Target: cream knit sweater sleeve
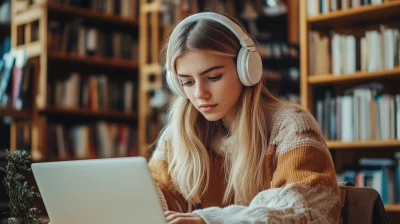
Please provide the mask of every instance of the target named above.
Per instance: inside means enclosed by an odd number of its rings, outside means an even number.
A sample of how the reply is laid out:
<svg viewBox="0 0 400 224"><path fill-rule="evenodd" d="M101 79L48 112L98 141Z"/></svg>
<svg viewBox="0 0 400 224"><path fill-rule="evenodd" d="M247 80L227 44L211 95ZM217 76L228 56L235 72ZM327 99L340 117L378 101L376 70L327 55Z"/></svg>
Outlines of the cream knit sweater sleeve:
<svg viewBox="0 0 400 224"><path fill-rule="evenodd" d="M319 127L312 116L300 107L288 104L275 113L272 123L271 141L266 153L271 159L266 166L271 166L272 174L272 181L269 189L258 193L248 206L232 205L224 208L212 207L193 211L204 219L206 223L264 223L313 223L334 224L338 223L340 208L339 202L340 198L340 192L336 180L334 166L329 151L321 134Z"/></svg>

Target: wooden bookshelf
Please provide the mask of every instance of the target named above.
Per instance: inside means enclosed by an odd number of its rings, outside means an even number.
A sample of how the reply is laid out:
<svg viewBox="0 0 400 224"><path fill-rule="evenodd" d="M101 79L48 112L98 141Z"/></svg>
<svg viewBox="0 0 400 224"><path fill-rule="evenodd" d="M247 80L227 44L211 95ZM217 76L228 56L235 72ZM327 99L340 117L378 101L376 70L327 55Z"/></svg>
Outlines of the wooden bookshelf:
<svg viewBox="0 0 400 224"><path fill-rule="evenodd" d="M371 22L380 21L398 17L398 15L400 8L400 1L397 0L393 1L387 2L377 5L369 5L361 6L357 8L353 8L345 10L341 10L325 14L321 14L316 16L308 17L306 20L308 24L315 28L322 28L326 29L340 27L348 27L360 24L367 24Z"/></svg>
<svg viewBox="0 0 400 224"><path fill-rule="evenodd" d="M126 121L133 120L137 119L137 114L133 112L130 113L126 112L109 110L111 111L91 111L90 109L60 108L47 108L43 110L40 112L51 116L60 116L77 117L89 119L93 119L114 120L122 120Z"/></svg>
<svg viewBox="0 0 400 224"><path fill-rule="evenodd" d="M14 119L21 120L26 120L31 119L32 115L32 112L25 110L20 110L5 108L0 108L0 117L10 117Z"/></svg>
<svg viewBox="0 0 400 224"><path fill-rule="evenodd" d="M392 84L400 82L400 67L389 70L380 70L372 72L360 71L350 74L342 74L338 75L328 74L324 74L310 75L310 36L310 32L315 31L326 34L332 31L348 31L355 27L366 29L373 26L377 27L382 24L399 22L400 6L400 1L396 0L377 5L366 5L348 9L312 16L307 16L307 1L301 1L300 6L300 45L302 49L300 53L301 85L301 100L302 104L308 111L313 112L316 103L313 94L314 87L325 88L332 88L333 93L341 91L343 86L349 87L353 87L362 83L373 82L385 82L393 80ZM400 140L371 140L346 142L337 140L327 140L327 145L329 149L334 150L335 156L335 166L337 170L341 170L341 166L351 162L357 161L359 157L364 155L377 158L391 156L393 149L400 148ZM385 208L387 212L393 213L397 216L389 218L390 223L398 223L399 219L400 205L386 205ZM361 49L356 48L358 52ZM355 149L355 151L349 149Z"/></svg>
<svg viewBox="0 0 400 224"><path fill-rule="evenodd" d="M120 25L124 26L137 27L138 23L136 19L128 18L113 14L109 14L104 12L100 12L93 10L78 7L74 6L64 5L49 2L47 5L50 14L56 14L59 16L65 16L70 18L77 17L81 17L86 20L94 22L99 22L104 23L110 25Z"/></svg>
<svg viewBox="0 0 400 224"><path fill-rule="evenodd" d="M384 70L372 72L369 72L359 71L355 73L351 74L345 74L337 75L337 76L332 74L322 75L318 75L310 76L308 77L308 81L309 83L314 85L331 84L335 84L351 82L358 82L368 80L370 81L388 79L394 79L392 78L400 79L400 68L396 68L392 70Z"/></svg>
<svg viewBox="0 0 400 224"><path fill-rule="evenodd" d="M357 8L337 11L324 14L320 14L316 16L307 17L307 9L306 2L300 4L300 26L301 46L303 50L300 52L301 74L301 100L303 105L310 111L312 111L312 93L311 89L313 85L330 84L334 85L337 84L357 83L357 81L365 80L369 80L398 78L400 75L400 68L396 68L392 70L385 70L373 72L357 72L353 74L342 74L338 76L335 76L331 74L321 75L309 75L308 60L309 47L308 38L309 33L312 29L325 32L330 29L337 29L354 26L355 22L369 24L373 23L378 24L387 22L387 19L397 20L400 12L400 0L396 0L377 5L371 5L361 6Z"/></svg>
<svg viewBox="0 0 400 224"><path fill-rule="evenodd" d="M49 50L48 55L49 60L72 63L89 65L93 66L97 66L113 68L124 69L128 69L133 70L138 68L138 63L137 61L114 58L110 58L101 56L88 56L80 55L73 53L68 53L57 51L50 51Z"/></svg>
<svg viewBox="0 0 400 224"><path fill-rule="evenodd" d="M79 22L85 32L89 29L94 29L92 34L98 41L95 51L100 51L103 35L113 35L117 33L130 36L132 46L125 46L134 49L133 45L139 39L137 31L139 27L138 14L133 13L131 17L122 16L123 12L116 14L69 5L53 3L48 0L40 1L34 1L32 5L27 1L12 0L13 7L11 29L12 49L27 49L29 59L37 56L39 64L32 95L34 99L32 113L29 118L32 125L31 135L32 139L32 156L34 160L46 160L47 147L49 142L48 135L49 127L54 124L62 126L88 124L103 120L107 123L122 123L131 125L133 129L137 128L139 122L137 111L130 113L114 110L96 111L74 108L55 108L50 106L48 94L55 94L46 88L53 85L49 82L64 81L65 76L60 77L59 72L66 75L75 73L83 76L89 74L95 76L105 73L110 76L107 80L114 79L118 85L127 81L133 82L134 88L138 88L138 61L134 60L94 55L80 55L76 53L69 53L51 49L63 49L61 43L66 44L66 50L70 51L70 48L76 48L76 41L64 40L75 34L71 27L68 34L64 29L66 23L71 24L75 21ZM138 0L131 0L132 8L139 7ZM48 23L53 21L59 26L52 30ZM106 7L103 2L95 5L99 8L106 8ZM54 43L56 35L60 43ZM82 41L88 45L86 37ZM127 54L122 51L118 53L122 55ZM121 43L123 43L123 39L120 35ZM30 33L38 35L25 35Z"/></svg>
<svg viewBox="0 0 400 224"><path fill-rule="evenodd" d="M400 140L367 140L365 141L354 141L350 142L336 141L327 141L328 148L333 149L346 149L353 148L351 149L357 148L361 149L368 148L383 148L396 147L400 147Z"/></svg>

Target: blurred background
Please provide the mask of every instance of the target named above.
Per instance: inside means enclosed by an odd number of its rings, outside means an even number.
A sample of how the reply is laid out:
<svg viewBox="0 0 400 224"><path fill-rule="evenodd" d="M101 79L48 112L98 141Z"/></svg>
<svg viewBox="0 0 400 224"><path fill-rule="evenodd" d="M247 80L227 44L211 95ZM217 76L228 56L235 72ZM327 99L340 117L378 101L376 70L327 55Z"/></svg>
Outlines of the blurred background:
<svg viewBox="0 0 400 224"><path fill-rule="evenodd" d="M333 156L339 181L351 181L362 187L374 187L381 195L391 221L400 221L400 174L399 170L400 126L400 86L399 25L400 1L394 0L170 0L0 0L0 166L6 165L5 150L26 150L31 153L33 162L136 156L150 157L154 149L153 144L166 121L166 109L174 97L169 90L163 77L163 69L160 63L160 51L176 23L193 13L208 11L223 13L238 18L258 43L258 50L262 56L265 84L276 97L302 105L314 115L318 122ZM0 184L0 216L6 223L7 199L4 187ZM33 177L27 174L28 181L35 185ZM38 205L45 211L42 202L38 201Z"/></svg>

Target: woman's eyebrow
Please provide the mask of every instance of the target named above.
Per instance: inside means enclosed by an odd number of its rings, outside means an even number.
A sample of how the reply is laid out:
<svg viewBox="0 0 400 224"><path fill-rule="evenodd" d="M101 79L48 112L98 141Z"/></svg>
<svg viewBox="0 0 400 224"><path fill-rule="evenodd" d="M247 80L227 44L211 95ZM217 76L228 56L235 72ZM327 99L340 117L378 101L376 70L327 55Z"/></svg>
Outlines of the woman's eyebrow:
<svg viewBox="0 0 400 224"><path fill-rule="evenodd" d="M203 71L199 74L201 76L210 72L217 69L219 69L225 67L221 65L219 66L214 66L207 69ZM190 75L182 74L178 74L179 77L191 77Z"/></svg>

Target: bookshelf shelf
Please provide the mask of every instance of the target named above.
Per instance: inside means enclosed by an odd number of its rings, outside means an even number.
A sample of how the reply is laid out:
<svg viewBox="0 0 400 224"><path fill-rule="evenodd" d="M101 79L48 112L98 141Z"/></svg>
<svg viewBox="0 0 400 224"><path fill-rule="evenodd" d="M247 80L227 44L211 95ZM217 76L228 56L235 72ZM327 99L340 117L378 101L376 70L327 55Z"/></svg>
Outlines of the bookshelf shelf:
<svg viewBox="0 0 400 224"><path fill-rule="evenodd" d="M0 108L0 117L10 117L16 119L23 120L27 120L31 118L32 117L30 112L25 110L20 110L5 108Z"/></svg>
<svg viewBox="0 0 400 224"><path fill-rule="evenodd" d="M385 210L388 212L400 212L400 205L385 205Z"/></svg>
<svg viewBox="0 0 400 224"><path fill-rule="evenodd" d="M386 19L398 17L400 10L400 1L396 0L396 1L387 2L377 5L371 5L361 6L357 8L353 8L320 15L309 17L307 19L308 24L315 28L329 28L336 27L353 26L359 24L372 22L377 21L382 21Z"/></svg>
<svg viewBox="0 0 400 224"><path fill-rule="evenodd" d="M101 66L115 68L132 69L130 70L137 69L138 67L137 61L129 60L113 58L109 58L100 56L84 56L73 53L68 53L56 51L49 51L48 54L49 60L60 61L82 64L88 64L97 66Z"/></svg>
<svg viewBox="0 0 400 224"><path fill-rule="evenodd" d="M281 80L282 79L280 74L279 73L269 72L263 72L263 76L265 76L266 80L269 81L276 82L280 82Z"/></svg>
<svg viewBox="0 0 400 224"><path fill-rule="evenodd" d="M120 111L92 111L88 109L63 108L47 108L41 111L41 112L49 115L58 116L68 115L69 116L94 119L119 120L134 120L137 118L137 114L133 112L131 113L124 112Z"/></svg>
<svg viewBox="0 0 400 224"><path fill-rule="evenodd" d="M106 23L107 24L115 26L116 25L128 26L133 27L131 26L138 27L138 22L134 19L122 17L117 15L109 14L103 12L99 12L74 6L64 5L53 3L48 2L47 4L49 12L54 14L67 16L70 18L71 16L80 17L94 22L98 22L102 24Z"/></svg>
<svg viewBox="0 0 400 224"><path fill-rule="evenodd" d="M383 148L396 147L400 147L400 140L367 140L365 141L355 141L351 142L335 141L327 141L328 148L333 149L341 149L358 148L362 149L369 148L378 148L376 147Z"/></svg>
<svg viewBox="0 0 400 224"><path fill-rule="evenodd" d="M362 81L369 81L378 79L380 80L385 79L396 78L400 78L400 68L394 68L396 69L388 70L384 70L373 72L368 72L360 71L353 74L344 74L337 76L331 74L310 76L308 77L308 81L310 84L317 85L329 84L346 83L350 81L355 81L353 82Z"/></svg>

